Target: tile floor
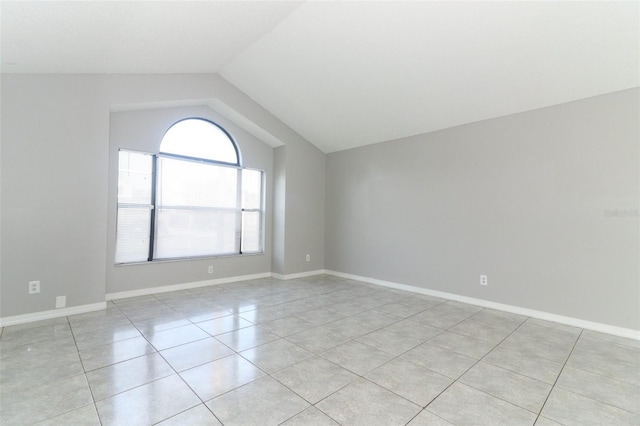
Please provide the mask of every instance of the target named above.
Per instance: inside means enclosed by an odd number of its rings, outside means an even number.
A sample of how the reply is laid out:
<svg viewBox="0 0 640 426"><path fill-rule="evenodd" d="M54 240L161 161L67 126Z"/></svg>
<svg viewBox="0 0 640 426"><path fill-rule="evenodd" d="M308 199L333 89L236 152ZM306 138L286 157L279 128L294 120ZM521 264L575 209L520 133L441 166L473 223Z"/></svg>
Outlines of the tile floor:
<svg viewBox="0 0 640 426"><path fill-rule="evenodd" d="M328 276L286 281L264 279L113 301L107 310L4 328L0 337L0 422L3 426L36 424L43 425L379 425L640 425L640 342L488 309Z"/></svg>

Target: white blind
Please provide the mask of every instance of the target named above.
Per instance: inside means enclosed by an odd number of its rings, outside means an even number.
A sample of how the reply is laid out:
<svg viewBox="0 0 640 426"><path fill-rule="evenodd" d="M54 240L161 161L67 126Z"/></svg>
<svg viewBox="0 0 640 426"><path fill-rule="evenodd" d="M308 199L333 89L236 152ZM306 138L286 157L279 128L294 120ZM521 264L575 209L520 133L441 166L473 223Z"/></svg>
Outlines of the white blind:
<svg viewBox="0 0 640 426"><path fill-rule="evenodd" d="M262 251L262 192L263 172L258 170L242 169L242 226L241 249L242 253L253 253Z"/></svg>
<svg viewBox="0 0 640 426"><path fill-rule="evenodd" d="M152 178L152 166L153 156L149 154L126 151L119 151L118 197L117 221L116 230L116 244L115 263L121 263L136 262L148 260L150 237Z"/></svg>

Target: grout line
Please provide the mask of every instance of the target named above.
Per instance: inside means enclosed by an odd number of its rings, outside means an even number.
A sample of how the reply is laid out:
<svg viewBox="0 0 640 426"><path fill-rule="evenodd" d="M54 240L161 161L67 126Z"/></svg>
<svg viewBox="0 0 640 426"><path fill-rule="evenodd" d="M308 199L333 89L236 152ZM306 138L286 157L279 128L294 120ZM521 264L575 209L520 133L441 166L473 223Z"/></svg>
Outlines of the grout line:
<svg viewBox="0 0 640 426"><path fill-rule="evenodd" d="M459 381L464 375L478 364L509 337L519 329L526 321L525 319L523 322L518 325L515 329L506 336L489 351L468 368L461 374L457 378L430 401L424 408L425 410L441 395L445 392L452 386L456 383L460 383L462 385L472 387ZM497 399L501 400L519 408L525 409L511 402L504 400L479 389L475 389L478 391ZM478 314L488 308L484 308L479 311L467 318L467 319ZM451 330L455 325L445 330L445 332Z"/></svg>
<svg viewBox="0 0 640 426"><path fill-rule="evenodd" d="M74 343L79 361L82 368L85 381L90 393L92 401L92 405L99 422L101 426L103 423L101 418L100 418L96 403L96 400L88 378L87 376L87 372L85 368L84 363L80 354L80 350L78 346L74 330L70 320L68 316L66 318Z"/></svg>
<svg viewBox="0 0 640 426"><path fill-rule="evenodd" d="M582 397L613 408L617 410L621 410L634 415L638 415L638 413L629 410L595 398L590 396L588 396L570 389L559 387L565 391L572 393ZM569 355L566 359L561 370L556 379L553 386L552 390L555 389L558 381L577 345L579 341L582 336L583 329L578 336ZM629 382L622 382L615 378L597 373L592 371L575 367L570 367L587 373L599 376L606 378L610 380L617 381L623 383L629 384ZM604 343L611 343L616 344L615 342L601 342ZM548 396L544 403L547 404Z"/></svg>
<svg viewBox="0 0 640 426"><path fill-rule="evenodd" d="M571 350L565 361L552 386L546 398L542 405L534 423L537 423L546 404L551 394L556 387L556 385L569 359L573 353L582 334L584 330L582 329L577 337Z"/></svg>
<svg viewBox="0 0 640 426"><path fill-rule="evenodd" d="M91 371L95 371L101 368L109 367L117 364L125 362L142 357L151 355L156 354L162 358L162 359L169 367L174 373L193 393L204 405L204 402L194 390L186 383L182 377L168 361L164 357L161 353L151 342L140 329L131 319L126 313L122 311L119 305L115 303L114 304L121 314L125 316L131 325L139 332L141 337L146 340L149 345L153 348L153 352L134 357L101 367L97 369ZM157 381L172 376L168 375L169 376L160 377L145 383L143 383L130 389L125 390L117 393L106 398L107 399L141 387ZM173 310L172 308L162 301L155 297L155 295L150 295L165 306ZM185 410L168 418L174 417L178 415L195 407L190 407ZM159 423L167 419L161 419L158 423ZM194 343L192 342L188 342L183 344ZM102 420L99 418L100 421L102 425ZM177 310L176 312L182 316ZM174 328L170 328L169 331ZM170 349L169 347L165 349ZM176 346L182 346L178 345ZM96 409L97 412L97 406Z"/></svg>

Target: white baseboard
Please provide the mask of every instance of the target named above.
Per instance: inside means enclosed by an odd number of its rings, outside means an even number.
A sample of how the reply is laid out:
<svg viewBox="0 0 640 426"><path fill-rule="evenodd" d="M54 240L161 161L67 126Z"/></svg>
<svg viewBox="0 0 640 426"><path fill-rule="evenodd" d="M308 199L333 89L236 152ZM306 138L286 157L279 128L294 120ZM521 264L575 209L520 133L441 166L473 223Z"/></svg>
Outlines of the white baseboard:
<svg viewBox="0 0 640 426"><path fill-rule="evenodd" d="M193 282L147 288L106 294L105 297L107 301L155 294L176 291L216 285L263 278L269 278L272 274L269 272L256 274L231 277L215 279Z"/></svg>
<svg viewBox="0 0 640 426"><path fill-rule="evenodd" d="M148 288L107 294L105 296L106 301L147 295L202 287L249 280L272 277L281 280L288 280L325 274L387 287L441 298L503 311L572 326L636 340L640 340L640 330L629 329L550 313L541 311L474 298L387 281L357 275L322 269L318 270L286 275L267 272L258 274L239 276ZM0 327L20 324L106 309L106 302L97 303L0 318Z"/></svg>
<svg viewBox="0 0 640 426"><path fill-rule="evenodd" d="M0 318L0 327L8 326L32 322L49 319L102 310L107 306L106 302L95 303L83 305L44 311Z"/></svg>
<svg viewBox="0 0 640 426"><path fill-rule="evenodd" d="M636 340L640 340L640 330L629 329L555 314L541 311L474 298L397 283L366 277L329 270L325 270L324 273L339 277L397 289L465 303L498 310L544 320L581 328L600 332Z"/></svg>
<svg viewBox="0 0 640 426"><path fill-rule="evenodd" d="M271 277L281 280L288 280L308 277L311 276L326 274L326 271L323 269L319 270L309 271L306 272L291 274L284 275L275 273L271 273Z"/></svg>

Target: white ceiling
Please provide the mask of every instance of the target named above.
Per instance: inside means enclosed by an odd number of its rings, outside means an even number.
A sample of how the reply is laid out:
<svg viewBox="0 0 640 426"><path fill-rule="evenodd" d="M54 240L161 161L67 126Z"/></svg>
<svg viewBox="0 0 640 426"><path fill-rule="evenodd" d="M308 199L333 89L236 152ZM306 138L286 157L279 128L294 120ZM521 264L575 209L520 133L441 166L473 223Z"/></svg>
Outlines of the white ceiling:
<svg viewBox="0 0 640 426"><path fill-rule="evenodd" d="M217 72L326 153L422 133L640 86L640 2L348 2L214 1L176 2L166 1L2 2L2 72L131 73Z"/></svg>
<svg viewBox="0 0 640 426"><path fill-rule="evenodd" d="M2 72L55 73L216 73L225 64L269 31L302 3L298 2L272 1L90 1L21 1L1 1L2 59Z"/></svg>

